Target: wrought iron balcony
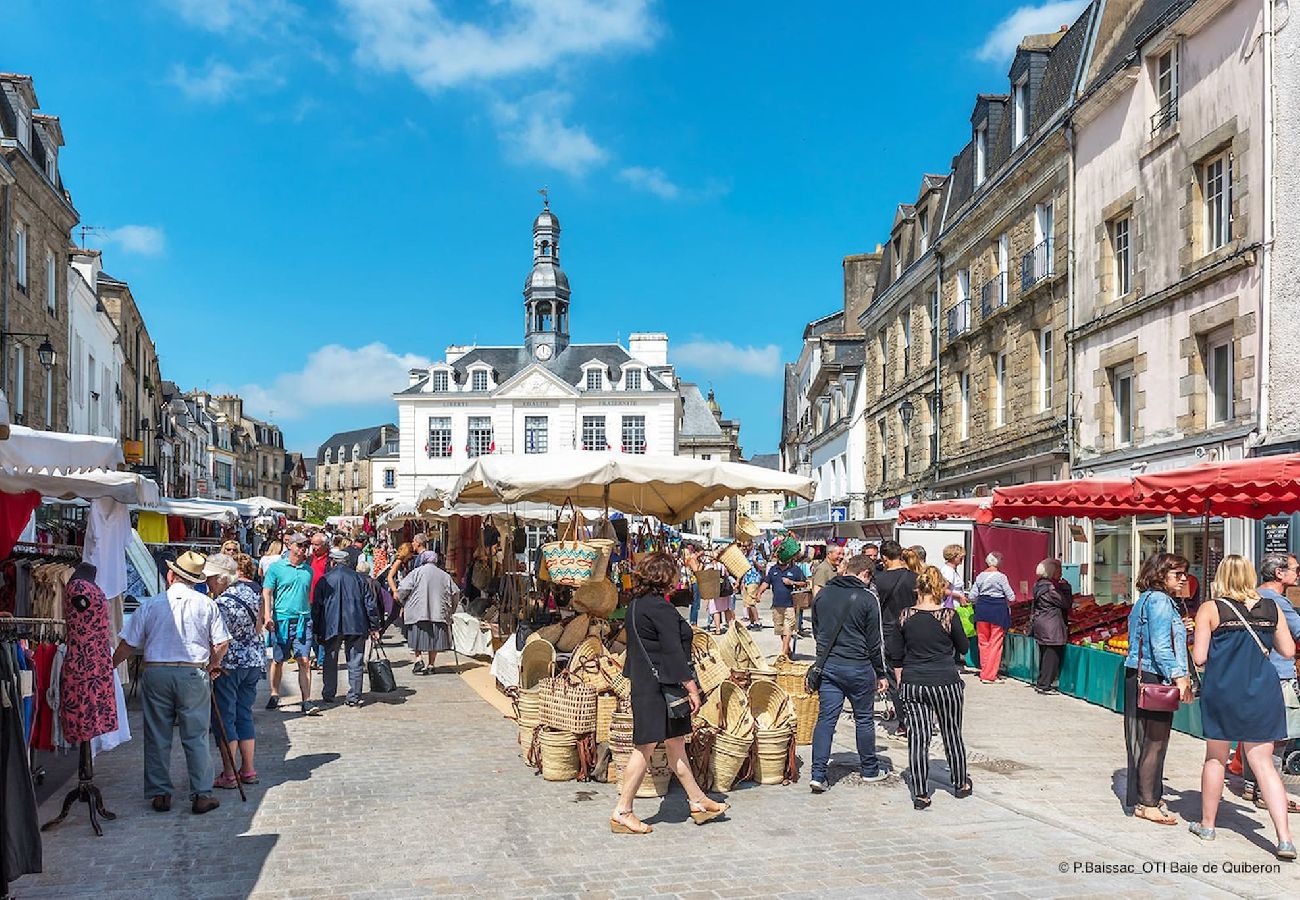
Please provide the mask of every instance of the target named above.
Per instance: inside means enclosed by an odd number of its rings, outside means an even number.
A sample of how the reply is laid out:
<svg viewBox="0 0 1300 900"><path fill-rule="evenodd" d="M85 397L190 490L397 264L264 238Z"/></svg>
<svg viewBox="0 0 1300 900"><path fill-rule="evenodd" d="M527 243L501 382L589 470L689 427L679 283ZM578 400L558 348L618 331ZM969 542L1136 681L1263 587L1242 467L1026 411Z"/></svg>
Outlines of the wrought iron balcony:
<svg viewBox="0 0 1300 900"><path fill-rule="evenodd" d="M1049 239L1039 243L1021 258L1021 270L1022 292L1027 291L1040 281L1054 274L1053 261L1053 241Z"/></svg>
<svg viewBox="0 0 1300 900"><path fill-rule="evenodd" d="M966 298L947 311L947 336L950 341L968 331L970 327L970 298Z"/></svg>
<svg viewBox="0 0 1300 900"><path fill-rule="evenodd" d="M1178 121L1178 97L1174 96L1150 117L1152 136L1156 135L1163 129L1174 124Z"/></svg>
<svg viewBox="0 0 1300 900"><path fill-rule="evenodd" d="M1007 298L1002 275L998 275L983 284L981 288L981 312L982 318L988 318L996 310L1006 305Z"/></svg>

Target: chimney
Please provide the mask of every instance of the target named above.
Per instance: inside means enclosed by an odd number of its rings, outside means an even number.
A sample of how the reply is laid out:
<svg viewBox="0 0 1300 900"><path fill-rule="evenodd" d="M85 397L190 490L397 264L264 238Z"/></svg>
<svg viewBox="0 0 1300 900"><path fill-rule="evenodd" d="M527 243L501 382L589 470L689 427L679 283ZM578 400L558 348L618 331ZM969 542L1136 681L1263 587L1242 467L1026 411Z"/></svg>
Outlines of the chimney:
<svg viewBox="0 0 1300 900"><path fill-rule="evenodd" d="M877 275L883 256L878 252L871 254L859 254L844 257L842 262L843 274L843 301L844 323L843 328L846 333L856 332L860 329L859 318L865 311L873 299Z"/></svg>
<svg viewBox="0 0 1300 900"><path fill-rule="evenodd" d="M408 387L415 385L427 372L427 370L422 368L411 368L408 373Z"/></svg>
<svg viewBox="0 0 1300 900"><path fill-rule="evenodd" d="M629 335L628 351L630 356L651 367L662 367L668 365L668 334L660 332L636 332Z"/></svg>

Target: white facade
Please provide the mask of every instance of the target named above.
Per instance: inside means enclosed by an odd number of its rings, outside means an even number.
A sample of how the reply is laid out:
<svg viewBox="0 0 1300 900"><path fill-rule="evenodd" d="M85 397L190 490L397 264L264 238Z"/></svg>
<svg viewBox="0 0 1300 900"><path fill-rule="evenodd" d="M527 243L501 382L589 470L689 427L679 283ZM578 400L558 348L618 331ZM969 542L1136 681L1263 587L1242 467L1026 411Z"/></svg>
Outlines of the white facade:
<svg viewBox="0 0 1300 900"><path fill-rule="evenodd" d="M390 502L399 498L397 474L400 467L401 460L400 455L371 455L370 460L370 475L371 481L370 490L371 504Z"/></svg>
<svg viewBox="0 0 1300 900"><path fill-rule="evenodd" d="M124 358L116 326L98 299L97 287L100 270L100 254L96 251L73 251L68 275L69 346L68 373L68 420L70 432L116 438L120 436L121 410L121 375Z"/></svg>

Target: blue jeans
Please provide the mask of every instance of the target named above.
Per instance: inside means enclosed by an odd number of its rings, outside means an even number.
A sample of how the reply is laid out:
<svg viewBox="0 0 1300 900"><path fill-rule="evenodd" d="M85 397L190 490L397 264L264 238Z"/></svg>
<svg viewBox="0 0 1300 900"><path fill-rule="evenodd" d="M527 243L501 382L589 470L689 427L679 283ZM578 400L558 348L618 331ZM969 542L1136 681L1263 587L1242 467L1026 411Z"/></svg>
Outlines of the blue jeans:
<svg viewBox="0 0 1300 900"><path fill-rule="evenodd" d="M859 756L860 772L863 777L873 777L879 773L879 763L876 753L874 716L877 676L870 663L864 662L857 666L827 663L823 671L818 719L813 734L811 780L825 782L836 725L846 699L851 705L855 723L857 751Z"/></svg>
<svg viewBox="0 0 1300 900"><path fill-rule="evenodd" d="M692 600L689 611L689 620L691 625L694 626L698 624L699 615L701 603L701 598L698 585L693 583L692 588Z"/></svg>
<svg viewBox="0 0 1300 900"><path fill-rule="evenodd" d="M252 708L263 672L261 668L242 667L222 670L222 675L213 681L213 692L227 739L231 741L251 740L255 738ZM214 716L212 726L213 739L220 740L221 732Z"/></svg>

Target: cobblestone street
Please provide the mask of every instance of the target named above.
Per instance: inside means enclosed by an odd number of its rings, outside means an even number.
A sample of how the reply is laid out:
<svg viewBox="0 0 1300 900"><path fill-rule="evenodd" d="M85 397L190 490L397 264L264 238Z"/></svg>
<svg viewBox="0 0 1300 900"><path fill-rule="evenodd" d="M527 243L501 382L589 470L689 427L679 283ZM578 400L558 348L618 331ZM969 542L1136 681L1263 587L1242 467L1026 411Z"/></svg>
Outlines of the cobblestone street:
<svg viewBox="0 0 1300 900"><path fill-rule="evenodd" d="M1165 888L1193 896L1294 896L1295 871L1271 857L1272 832L1265 815L1229 794L1214 844L1199 844L1183 827L1161 828L1125 818L1115 792L1122 789L1122 724L1120 716L1073 698L1040 696L1016 681L987 687L969 678L966 726L977 793L965 802L936 787L934 807L922 814L912 810L906 786L895 777L880 785L855 784L851 721L841 720L833 777L842 779L825 795L811 796L805 783L809 748L799 748L804 770L799 784L732 791L730 820L694 827L679 786L662 802L640 800L637 809L657 830L646 838L610 835L606 820L614 799L613 785L545 782L518 759L514 726L445 665L436 677L412 677L404 650L393 648L400 695L355 710L338 705L317 719L257 708L260 785L250 786L248 803L223 790L220 810L197 818L180 802L169 815L152 812L141 797L140 738L98 759L97 778L117 819L96 839L81 807L45 839L46 874L13 884L16 896L199 897L591 896L596 897L1060 896L1134 894ZM1171 809L1184 819L1198 810L1201 742L1176 734L1167 765ZM903 745L884 739L883 754L896 769L906 765ZM41 820L55 815L64 788L48 786ZM1087 864L1128 866L1133 874L1088 874ZM1263 865L1264 873L1227 872L1234 864ZM183 761L177 747L173 778L183 784ZM940 762L931 775L941 784L947 772Z"/></svg>

